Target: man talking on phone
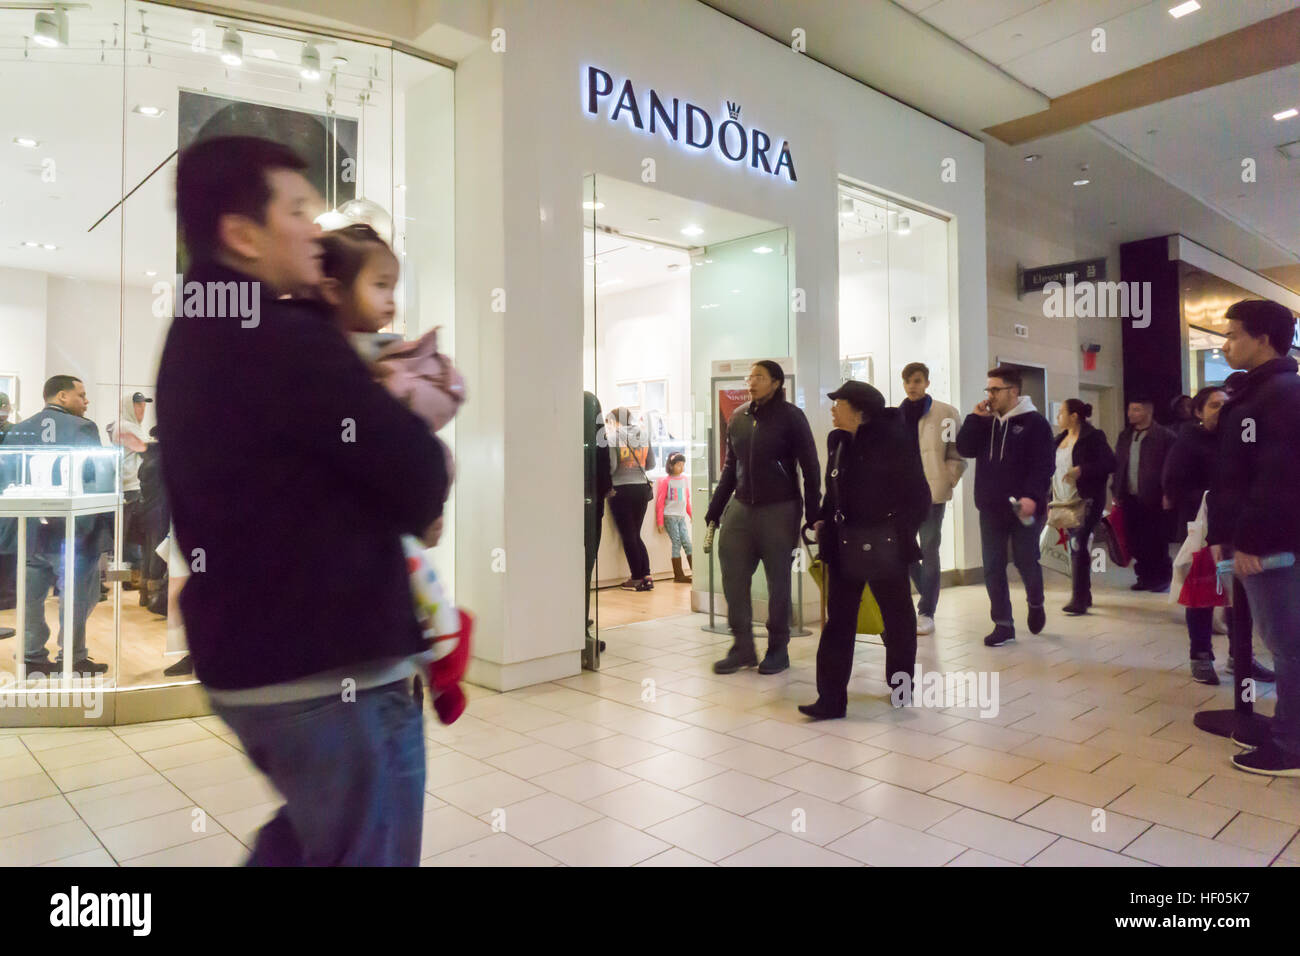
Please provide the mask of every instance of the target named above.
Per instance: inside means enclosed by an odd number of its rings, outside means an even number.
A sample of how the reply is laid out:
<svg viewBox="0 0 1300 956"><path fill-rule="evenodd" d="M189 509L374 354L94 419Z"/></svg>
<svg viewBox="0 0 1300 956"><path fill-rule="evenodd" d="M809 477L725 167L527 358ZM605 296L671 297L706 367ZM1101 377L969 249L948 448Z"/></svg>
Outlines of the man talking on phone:
<svg viewBox="0 0 1300 956"><path fill-rule="evenodd" d="M1019 369L1005 365L989 370L985 397L966 418L956 438L957 451L965 458L976 458L975 499L979 513L984 577L994 629L983 641L988 646L999 646L1016 638L1007 572L1008 547L1027 591L1029 632L1037 635L1045 625L1044 597L1039 538L1045 519L1047 499L1054 467L1055 445L1051 427L1029 397L1021 394L1022 380Z"/></svg>

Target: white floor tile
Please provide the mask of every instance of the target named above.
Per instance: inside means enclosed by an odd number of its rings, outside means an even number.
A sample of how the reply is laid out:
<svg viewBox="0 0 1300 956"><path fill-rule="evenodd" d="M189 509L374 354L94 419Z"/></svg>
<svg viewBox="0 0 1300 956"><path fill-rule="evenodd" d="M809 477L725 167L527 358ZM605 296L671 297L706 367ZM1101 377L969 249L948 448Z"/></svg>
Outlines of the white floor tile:
<svg viewBox="0 0 1300 956"><path fill-rule="evenodd" d="M774 834L772 829L756 822L709 805L703 805L648 828L649 834L681 848L704 859L716 862Z"/></svg>
<svg viewBox="0 0 1300 956"><path fill-rule="evenodd" d="M720 861L719 866L744 867L851 867L861 866L861 862L782 833L777 833Z"/></svg>
<svg viewBox="0 0 1300 956"><path fill-rule="evenodd" d="M876 819L828 845L827 849L850 857L872 866L942 866L966 850L966 846L946 840L882 819Z"/></svg>
<svg viewBox="0 0 1300 956"><path fill-rule="evenodd" d="M700 801L686 794L693 788L678 792L644 780L639 780L628 786L604 793L585 802L591 809L633 827L643 829L700 806ZM703 787L725 775L719 775L694 786Z"/></svg>
<svg viewBox="0 0 1300 956"><path fill-rule="evenodd" d="M1157 825L1147 831L1125 849L1124 854L1162 866L1222 867L1227 866L1268 866L1271 859L1270 855L1258 853L1215 840L1208 839L1177 829Z"/></svg>
<svg viewBox="0 0 1300 956"><path fill-rule="evenodd" d="M612 819L605 818L583 826L538 844L537 849L569 866L629 866L650 858L668 849L670 844Z"/></svg>
<svg viewBox="0 0 1300 956"><path fill-rule="evenodd" d="M869 815L845 805L831 802L809 793L795 793L748 815L750 819L800 840L823 846L857 829L872 819Z"/></svg>
<svg viewBox="0 0 1300 956"><path fill-rule="evenodd" d="M496 833L480 840L455 848L422 861L422 866L471 867L552 867L558 865L556 860L505 833Z"/></svg>

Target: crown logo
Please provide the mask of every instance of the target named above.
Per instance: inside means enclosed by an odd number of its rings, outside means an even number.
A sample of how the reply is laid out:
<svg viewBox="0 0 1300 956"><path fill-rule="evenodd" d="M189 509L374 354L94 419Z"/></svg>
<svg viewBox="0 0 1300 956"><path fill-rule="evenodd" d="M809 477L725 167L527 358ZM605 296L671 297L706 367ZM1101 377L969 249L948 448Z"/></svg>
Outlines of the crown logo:
<svg viewBox="0 0 1300 956"><path fill-rule="evenodd" d="M731 119L738 122L741 109L740 105L731 101L726 101L726 105Z"/></svg>

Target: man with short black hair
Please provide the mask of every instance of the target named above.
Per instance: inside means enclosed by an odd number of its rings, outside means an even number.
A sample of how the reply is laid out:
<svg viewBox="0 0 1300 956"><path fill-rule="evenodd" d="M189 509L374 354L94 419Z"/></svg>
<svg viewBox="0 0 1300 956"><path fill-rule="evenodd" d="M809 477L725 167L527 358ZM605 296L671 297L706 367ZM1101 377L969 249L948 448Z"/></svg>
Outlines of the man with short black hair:
<svg viewBox="0 0 1300 956"><path fill-rule="evenodd" d="M1300 554L1300 388L1297 362L1288 355L1295 333L1295 319L1287 308L1269 301L1243 299L1226 310L1229 326L1222 352L1230 367L1248 372L1221 413L1216 466L1209 497L1207 538L1217 559L1231 557L1234 575L1243 584L1254 625L1274 656L1277 701L1271 724L1271 737L1255 749L1233 756L1233 764L1243 771L1272 776L1300 777L1300 567L1295 563Z"/></svg>
<svg viewBox="0 0 1300 956"><path fill-rule="evenodd" d="M26 600L24 631L24 655L27 676L47 675L63 670L62 660L51 662L45 647L51 633L45 619L45 599L57 582L60 607L58 643L61 655L67 653L62 602L73 600L72 669L75 674L94 675L105 673L109 665L89 659L86 644L86 621L100 598L100 555L113 547L113 516L108 513L74 518L74 569L69 583L64 553L66 524L63 518L27 519ZM5 447L102 446L98 425L84 417L89 405L83 381L74 376L62 374L50 377L43 387L44 409L10 430L5 437ZM114 483L108 461L86 463L85 488L112 491ZM0 487L17 476L0 476Z"/></svg>
<svg viewBox="0 0 1300 956"><path fill-rule="evenodd" d="M941 530L947 503L952 499L954 488L966 469L966 462L956 447L957 409L927 394L930 383L928 367L919 361L904 366L901 373L906 397L899 405L908 435L918 448L931 498L931 507L919 530L920 560L910 565L909 574L919 594L917 609L917 634L931 635L935 629L934 617L940 591L940 557Z"/></svg>
<svg viewBox="0 0 1300 956"><path fill-rule="evenodd" d="M282 145L246 136L201 140L180 154L177 176L177 213L192 263L186 275L186 314L173 320L162 355L156 393L162 474L179 546L193 570L179 599L192 661L218 715L234 729L250 758L271 780L287 802L258 834L250 865L417 865L420 857L425 771L422 710L412 691L425 643L414 610L400 535L414 533L435 544L448 480L443 452L425 424L381 387L320 305L282 297L320 282L319 196L302 173L305 162ZM251 325L205 295L199 316L191 313L188 286L233 288L260 313Z"/></svg>
<svg viewBox="0 0 1300 956"><path fill-rule="evenodd" d="M1162 479L1165 460L1176 439L1174 431L1155 422L1153 401L1144 396L1130 397L1127 409L1128 425L1117 439L1115 452L1116 464L1113 480L1114 494L1121 507L1137 580L1131 589L1137 591L1168 592L1172 575L1172 562L1169 552L1169 544L1172 536L1171 515L1165 504Z"/></svg>
<svg viewBox="0 0 1300 956"><path fill-rule="evenodd" d="M1034 406L1031 398L1021 394L1022 380L1018 367L1002 365L989 371L985 397L966 418L957 437L957 449L966 458L976 458L975 499L979 513L985 584L989 596L994 629L983 641L988 646L998 646L1016 638L1007 572L1008 545L1027 592L1029 630L1036 635L1045 625L1044 593L1038 540L1046 517L1048 493L1055 464L1055 445L1051 427Z"/></svg>

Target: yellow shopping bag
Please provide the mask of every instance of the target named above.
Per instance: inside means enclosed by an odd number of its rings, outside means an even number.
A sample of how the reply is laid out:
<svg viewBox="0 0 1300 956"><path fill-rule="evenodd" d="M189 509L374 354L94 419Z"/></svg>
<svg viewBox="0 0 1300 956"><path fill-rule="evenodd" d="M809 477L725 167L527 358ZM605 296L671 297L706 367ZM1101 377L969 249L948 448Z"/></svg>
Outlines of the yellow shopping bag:
<svg viewBox="0 0 1300 956"><path fill-rule="evenodd" d="M882 635L884 630L883 618L877 602L868 585L864 585L859 611L856 634ZM808 571L821 591L822 619L826 617L827 586L825 580L827 569L826 563L812 555L809 539L805 528L804 543L809 555Z"/></svg>

